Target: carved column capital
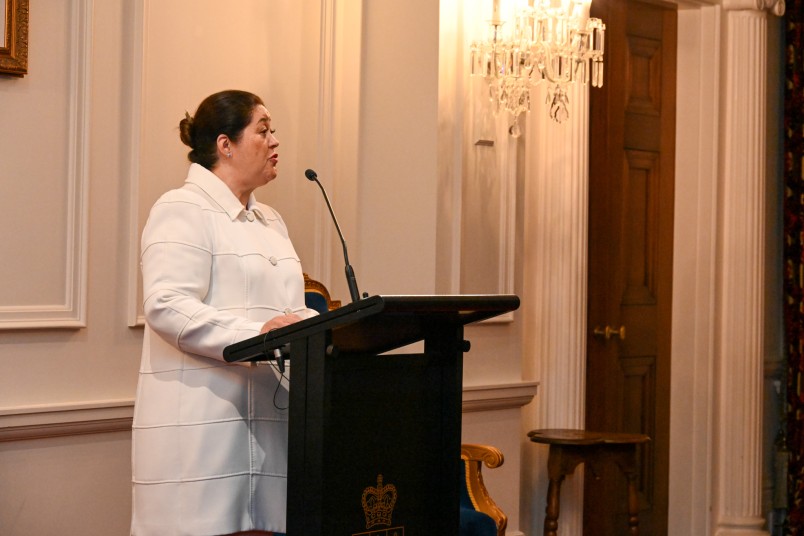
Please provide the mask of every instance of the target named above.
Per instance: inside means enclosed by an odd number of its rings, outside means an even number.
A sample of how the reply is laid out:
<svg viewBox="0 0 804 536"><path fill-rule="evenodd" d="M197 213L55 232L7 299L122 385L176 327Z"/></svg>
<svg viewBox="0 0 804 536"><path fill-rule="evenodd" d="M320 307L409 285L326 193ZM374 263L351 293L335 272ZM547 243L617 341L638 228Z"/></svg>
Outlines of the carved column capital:
<svg viewBox="0 0 804 536"><path fill-rule="evenodd" d="M786 7L785 0L722 0L722 8L727 11L744 11L749 10L762 11L766 11L772 14L780 17L784 15Z"/></svg>

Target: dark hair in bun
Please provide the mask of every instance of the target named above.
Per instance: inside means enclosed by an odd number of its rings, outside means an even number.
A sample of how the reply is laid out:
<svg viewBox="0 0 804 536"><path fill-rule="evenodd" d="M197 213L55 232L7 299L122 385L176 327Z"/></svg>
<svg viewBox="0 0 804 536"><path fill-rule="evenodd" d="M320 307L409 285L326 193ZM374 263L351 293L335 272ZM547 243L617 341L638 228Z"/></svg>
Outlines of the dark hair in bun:
<svg viewBox="0 0 804 536"><path fill-rule="evenodd" d="M254 108L259 105L264 105L263 101L257 96L249 92L237 90L225 90L211 95L202 101L193 117L185 112L185 118L180 121L179 128L181 141L192 149L188 154L189 161L201 165L209 170L218 162L217 145L217 137L223 133L235 143L239 141L245 128L251 121Z"/></svg>

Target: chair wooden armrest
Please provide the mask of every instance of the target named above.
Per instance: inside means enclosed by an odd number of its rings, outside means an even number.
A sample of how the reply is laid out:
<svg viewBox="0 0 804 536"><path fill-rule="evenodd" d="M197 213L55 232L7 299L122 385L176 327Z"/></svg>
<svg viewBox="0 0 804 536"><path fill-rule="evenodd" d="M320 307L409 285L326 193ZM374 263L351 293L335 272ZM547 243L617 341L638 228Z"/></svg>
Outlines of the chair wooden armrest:
<svg viewBox="0 0 804 536"><path fill-rule="evenodd" d="M465 465L466 486L471 500L476 509L490 516L496 524L498 536L504 536L507 523L507 517L490 496L484 484L482 476L482 464L491 469L501 466L505 462L502 452L495 447L476 444L461 444L461 458Z"/></svg>

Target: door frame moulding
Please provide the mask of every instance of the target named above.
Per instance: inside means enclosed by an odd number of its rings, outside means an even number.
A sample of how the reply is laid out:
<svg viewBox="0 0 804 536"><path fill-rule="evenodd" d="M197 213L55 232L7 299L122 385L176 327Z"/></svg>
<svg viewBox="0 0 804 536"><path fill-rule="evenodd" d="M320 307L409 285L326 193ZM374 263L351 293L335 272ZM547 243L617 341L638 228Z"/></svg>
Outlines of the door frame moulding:
<svg viewBox="0 0 804 536"><path fill-rule="evenodd" d="M679 5L677 89L677 115L692 120L676 121L676 197L674 223L673 305L671 355L671 385L668 532L672 534L709 534L712 516L714 425L715 416L714 381L716 327L714 323L717 285L718 180L719 168L720 77L721 11L719 7L705 3L675 2Z"/></svg>

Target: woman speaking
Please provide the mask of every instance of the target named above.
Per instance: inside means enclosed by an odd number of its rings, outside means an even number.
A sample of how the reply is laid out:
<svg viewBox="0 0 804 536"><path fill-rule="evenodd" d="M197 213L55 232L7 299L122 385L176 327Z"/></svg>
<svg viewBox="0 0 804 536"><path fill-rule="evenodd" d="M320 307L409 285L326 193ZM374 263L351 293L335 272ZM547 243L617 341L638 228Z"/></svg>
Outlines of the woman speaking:
<svg viewBox="0 0 804 536"><path fill-rule="evenodd" d="M282 218L275 210L255 200L254 190L277 178L278 155L271 115L260 98L248 92L231 90L210 95L200 104L194 116L187 115L180 123L180 139L191 148L189 170L183 187L165 193L152 208L142 236L141 259L146 324L133 427L133 509L131 533L138 536L260 534L285 533L287 452L287 383L274 367L224 363L222 353L226 346L316 314L304 305L304 284L301 266Z"/></svg>

